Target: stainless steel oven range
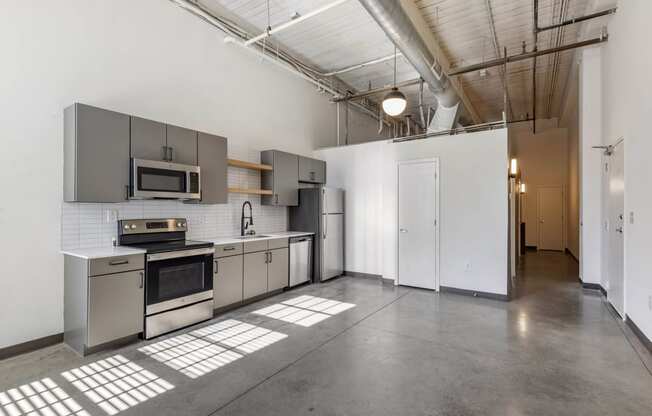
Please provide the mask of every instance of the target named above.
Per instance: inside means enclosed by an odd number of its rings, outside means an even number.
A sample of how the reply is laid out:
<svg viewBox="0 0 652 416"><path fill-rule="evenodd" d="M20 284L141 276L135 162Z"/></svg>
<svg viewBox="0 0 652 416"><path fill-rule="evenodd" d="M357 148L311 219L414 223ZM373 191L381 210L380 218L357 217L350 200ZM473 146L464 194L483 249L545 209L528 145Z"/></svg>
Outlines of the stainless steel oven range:
<svg viewBox="0 0 652 416"><path fill-rule="evenodd" d="M119 245L143 248L146 252L145 275L145 338L148 339L213 317L214 302L213 297L213 260L214 252L213 243L209 242L186 240L187 223L184 218L168 219L120 220L118 224Z"/></svg>

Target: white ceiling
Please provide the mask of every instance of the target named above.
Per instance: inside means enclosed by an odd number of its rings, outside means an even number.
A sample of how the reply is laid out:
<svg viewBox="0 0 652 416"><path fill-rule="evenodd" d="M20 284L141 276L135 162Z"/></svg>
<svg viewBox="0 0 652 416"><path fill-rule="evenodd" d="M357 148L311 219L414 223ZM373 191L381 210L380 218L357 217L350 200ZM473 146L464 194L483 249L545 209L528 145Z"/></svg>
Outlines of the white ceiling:
<svg viewBox="0 0 652 416"><path fill-rule="evenodd" d="M509 55L521 53L523 40L529 52L533 47L533 0L412 0L420 11L452 66L464 66L496 58L496 45L501 54L505 46ZM384 33L356 0L350 0L273 36L272 42L321 71L326 72L392 54L395 48ZM570 51L556 55L548 55L537 60L537 117L554 117L559 115L563 94L574 54ZM476 72L460 76L463 89L483 121L495 121L502 117L504 91L500 68L496 67L485 78ZM507 65L507 81L512 112L511 119L519 119L532 114L532 60L527 60ZM203 5L217 13L226 10L242 24L257 32L262 32L267 26L267 0L200 0ZM393 61L389 61L337 76L342 81L357 91L391 85L393 76ZM539 26L559 22L565 5L564 20L585 14L589 0L539 0ZM289 21L295 11L302 15L332 2L331 0L270 0L270 27ZM558 30L545 31L539 35L539 50L577 41L581 28L581 23ZM397 80L402 81L419 77L409 63L399 57ZM408 111L417 114L417 86L406 89L410 105ZM497 41L495 46L490 23L491 19L487 3L491 8ZM426 103L435 105L434 97L426 93Z"/></svg>

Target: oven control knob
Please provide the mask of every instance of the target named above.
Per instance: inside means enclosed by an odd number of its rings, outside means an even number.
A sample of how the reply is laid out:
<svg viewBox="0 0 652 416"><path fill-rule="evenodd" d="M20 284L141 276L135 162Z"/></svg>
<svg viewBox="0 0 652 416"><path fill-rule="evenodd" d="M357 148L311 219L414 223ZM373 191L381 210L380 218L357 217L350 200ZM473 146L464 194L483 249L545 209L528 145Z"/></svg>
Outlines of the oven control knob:
<svg viewBox="0 0 652 416"><path fill-rule="evenodd" d="M124 227L125 230L129 230L129 228L130 228L128 224L125 224Z"/></svg>
<svg viewBox="0 0 652 416"><path fill-rule="evenodd" d="M178 222L177 225L179 227L185 227L186 224L182 222Z"/></svg>
<svg viewBox="0 0 652 416"><path fill-rule="evenodd" d="M137 228L136 224L131 224L130 228L133 230Z"/></svg>

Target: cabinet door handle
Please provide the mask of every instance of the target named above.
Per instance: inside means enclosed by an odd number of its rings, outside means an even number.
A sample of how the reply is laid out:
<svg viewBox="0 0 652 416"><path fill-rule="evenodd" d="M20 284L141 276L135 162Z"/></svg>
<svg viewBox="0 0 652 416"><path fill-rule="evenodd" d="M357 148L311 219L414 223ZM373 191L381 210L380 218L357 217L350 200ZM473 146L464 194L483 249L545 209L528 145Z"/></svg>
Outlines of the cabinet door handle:
<svg viewBox="0 0 652 416"><path fill-rule="evenodd" d="M214 274L218 274L219 270L219 265L218 260L214 260Z"/></svg>
<svg viewBox="0 0 652 416"><path fill-rule="evenodd" d="M273 261L273 253L271 252L269 252L269 263L272 263Z"/></svg>
<svg viewBox="0 0 652 416"><path fill-rule="evenodd" d="M125 185L125 200L129 200L129 196L130 192L129 193L130 188L129 185Z"/></svg>
<svg viewBox="0 0 652 416"><path fill-rule="evenodd" d="M139 272L140 278L139 288L142 289L144 286L144 272L140 271L142 272Z"/></svg>
<svg viewBox="0 0 652 416"><path fill-rule="evenodd" d="M173 161L173 157L174 153L173 154L174 149L172 147L168 147L169 154L168 161Z"/></svg>
<svg viewBox="0 0 652 416"><path fill-rule="evenodd" d="M169 160L168 159L168 147L166 146L162 146L162 159L165 161Z"/></svg>
<svg viewBox="0 0 652 416"><path fill-rule="evenodd" d="M275 194L275 204L278 204L278 194Z"/></svg>
<svg viewBox="0 0 652 416"><path fill-rule="evenodd" d="M224 246L223 251L231 251L235 250L235 247L233 246L229 246L231 247L225 247Z"/></svg>
<svg viewBox="0 0 652 416"><path fill-rule="evenodd" d="M109 264L111 266L115 266L129 264L129 261L127 260L117 260L113 261L110 261Z"/></svg>

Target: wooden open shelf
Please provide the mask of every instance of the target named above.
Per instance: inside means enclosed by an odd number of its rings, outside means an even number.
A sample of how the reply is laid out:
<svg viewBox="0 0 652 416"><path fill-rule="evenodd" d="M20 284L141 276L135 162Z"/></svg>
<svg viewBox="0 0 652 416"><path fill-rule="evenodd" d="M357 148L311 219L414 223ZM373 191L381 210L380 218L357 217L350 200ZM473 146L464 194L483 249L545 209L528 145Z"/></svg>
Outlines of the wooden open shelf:
<svg viewBox="0 0 652 416"><path fill-rule="evenodd" d="M260 164L249 162L233 159L228 159L228 165L230 166L248 169L263 171L272 171L273 167L270 165Z"/></svg>
<svg viewBox="0 0 652 416"><path fill-rule="evenodd" d="M228 192L231 193L249 194L258 195L271 195L274 193L270 190L259 189L237 188L228 188Z"/></svg>

